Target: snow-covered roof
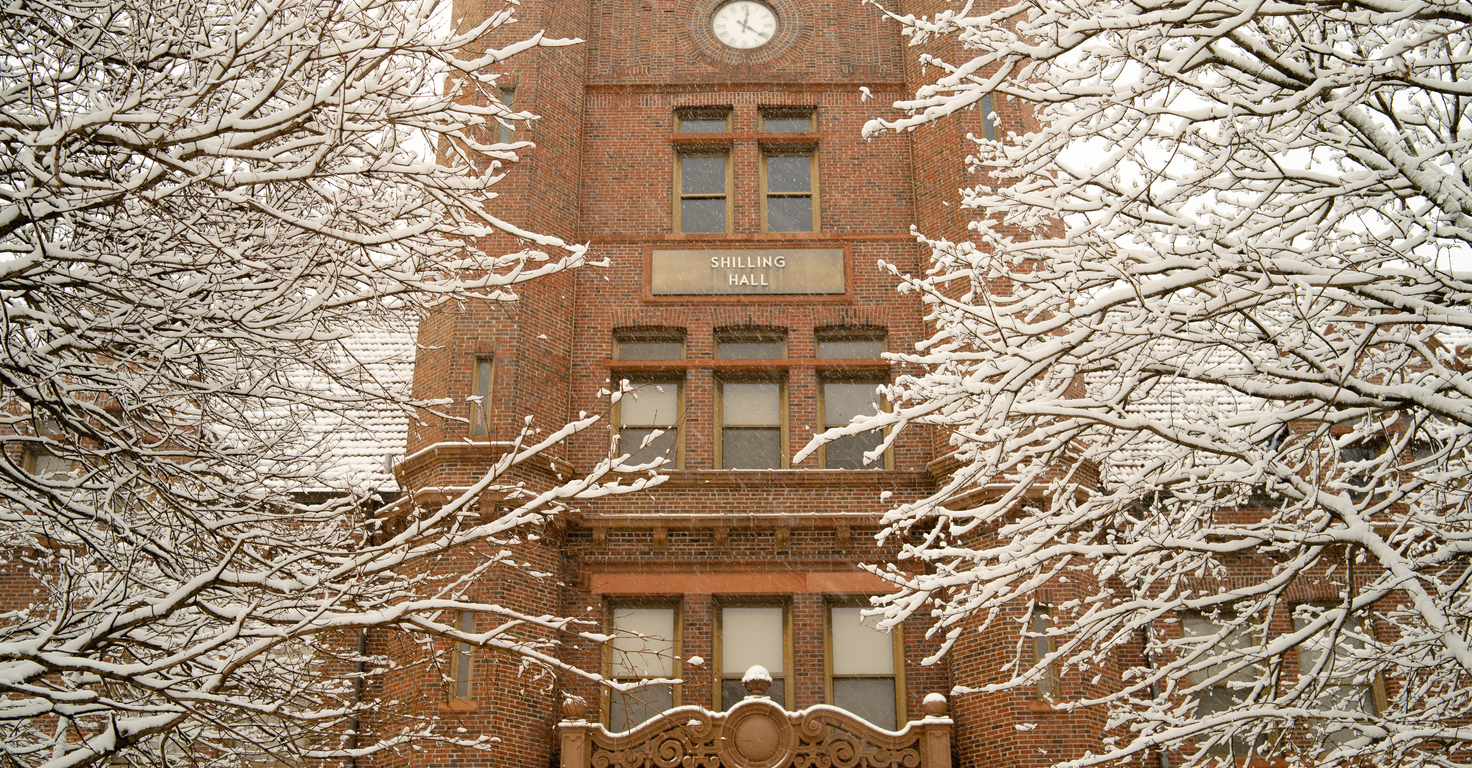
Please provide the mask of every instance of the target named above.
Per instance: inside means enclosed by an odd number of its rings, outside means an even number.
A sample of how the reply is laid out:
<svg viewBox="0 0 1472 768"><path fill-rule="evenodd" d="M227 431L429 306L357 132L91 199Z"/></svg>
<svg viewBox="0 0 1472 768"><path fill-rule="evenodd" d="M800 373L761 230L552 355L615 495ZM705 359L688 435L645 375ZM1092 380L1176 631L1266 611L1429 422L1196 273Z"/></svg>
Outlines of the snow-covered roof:
<svg viewBox="0 0 1472 768"><path fill-rule="evenodd" d="M403 410L381 406L335 414L321 414L311 430L324 438L321 444L326 456L324 474L333 487L307 490L336 490L347 488L363 493L391 490L397 487L391 468L393 459L404 455L407 442L408 416ZM372 329L361 331L344 343L348 352L359 360L370 375L385 389L407 393L412 385L417 324L409 317L402 327L390 329Z"/></svg>

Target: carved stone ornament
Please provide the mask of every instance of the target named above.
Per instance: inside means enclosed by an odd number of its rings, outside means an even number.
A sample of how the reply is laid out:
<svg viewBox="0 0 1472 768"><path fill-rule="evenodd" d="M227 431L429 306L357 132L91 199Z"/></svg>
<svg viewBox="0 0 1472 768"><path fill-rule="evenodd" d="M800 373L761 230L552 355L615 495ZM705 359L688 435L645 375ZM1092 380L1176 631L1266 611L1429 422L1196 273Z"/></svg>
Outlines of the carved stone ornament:
<svg viewBox="0 0 1472 768"><path fill-rule="evenodd" d="M951 719L930 714L894 733L879 728L844 710L822 705L789 713L767 698L748 697L725 714L691 706L673 708L625 733L610 733L603 726L585 722L564 721L560 725L563 768L780 768L950 768ZM938 703L926 708L929 712L944 711L944 699Z"/></svg>

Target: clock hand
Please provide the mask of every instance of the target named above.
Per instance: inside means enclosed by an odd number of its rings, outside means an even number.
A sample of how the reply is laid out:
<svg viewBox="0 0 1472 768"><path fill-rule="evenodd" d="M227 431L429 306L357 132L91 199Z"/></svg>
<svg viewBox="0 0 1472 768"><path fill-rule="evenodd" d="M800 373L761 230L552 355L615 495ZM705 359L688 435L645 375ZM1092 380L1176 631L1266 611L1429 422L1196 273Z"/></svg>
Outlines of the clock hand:
<svg viewBox="0 0 1472 768"><path fill-rule="evenodd" d="M750 16L750 8L748 5L745 9L746 13L744 17L740 22L741 26L748 32L755 32L748 26L747 22Z"/></svg>

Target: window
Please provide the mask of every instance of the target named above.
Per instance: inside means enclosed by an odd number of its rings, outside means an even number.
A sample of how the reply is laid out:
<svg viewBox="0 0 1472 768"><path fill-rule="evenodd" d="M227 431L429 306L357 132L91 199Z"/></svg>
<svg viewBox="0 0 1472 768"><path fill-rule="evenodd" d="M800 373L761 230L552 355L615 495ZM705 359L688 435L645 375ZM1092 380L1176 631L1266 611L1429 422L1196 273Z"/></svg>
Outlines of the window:
<svg viewBox="0 0 1472 768"><path fill-rule="evenodd" d="M896 670L901 646L899 633L885 633L877 629L878 617L864 617L862 606L829 606L828 702L847 710L882 728L894 730L898 727L898 713L902 711L902 685Z"/></svg>
<svg viewBox="0 0 1472 768"><path fill-rule="evenodd" d="M472 371L472 396L469 400L470 424L470 433L472 437L486 437L489 433L489 419L491 390L493 381L493 359L489 357L476 357L473 362Z"/></svg>
<svg viewBox="0 0 1472 768"><path fill-rule="evenodd" d="M1258 675L1254 668L1248 667L1223 678L1215 680L1208 689L1200 693L1195 716L1199 719L1227 710L1240 703L1245 692L1234 684L1252 683ZM1241 626L1225 634L1208 656L1224 658L1221 662L1191 673L1189 682L1193 685L1201 685L1226 672L1231 657L1237 653L1251 649L1255 644L1248 629ZM1181 624L1185 638L1215 638L1227 629L1224 623L1203 614L1188 614L1182 617ZM1213 754L1246 754L1249 747L1248 741L1234 734L1230 741L1222 741L1212 745L1208 751Z"/></svg>
<svg viewBox="0 0 1472 768"><path fill-rule="evenodd" d="M825 379L820 381L820 395L822 399L822 429L848 425L856 417L878 413L883 407L882 398L876 389L883 384L883 380L868 377L855 379ZM828 469L881 469L886 467L887 456L865 464L865 453L876 449L883 443L883 431L872 430L857 435L845 436L820 447L822 467Z"/></svg>
<svg viewBox="0 0 1472 768"><path fill-rule="evenodd" d="M720 605L717 650L720 677L715 708L721 711L728 710L743 699L747 694L742 678L752 666L759 665L767 669L773 681L766 696L784 707L791 706L785 682L789 669L787 611L783 604Z"/></svg>
<svg viewBox="0 0 1472 768"><path fill-rule="evenodd" d="M885 337L882 331L838 329L820 334L817 339L818 359L879 359L885 350Z"/></svg>
<svg viewBox="0 0 1472 768"><path fill-rule="evenodd" d="M60 424L50 418L40 419L38 434L45 439L30 443L26 447L23 459L25 470L35 478L54 481L67 479L71 470L71 462L58 455L48 444L55 445L60 438L61 432Z"/></svg>
<svg viewBox="0 0 1472 768"><path fill-rule="evenodd" d="M1331 639L1329 626L1299 645L1300 675L1313 677L1324 682L1312 705L1319 708L1354 711L1372 715L1379 711L1378 701L1384 697L1378 681L1360 679L1355 673L1356 660L1363 657L1367 636L1362 630L1359 617L1350 617ZM1313 728L1315 738L1323 741L1325 747L1338 745L1355 737L1357 732L1341 723L1323 722ZM1339 609L1341 605L1312 603L1296 606L1294 613L1295 630L1301 631L1311 625L1324 611Z"/></svg>
<svg viewBox="0 0 1472 768"><path fill-rule="evenodd" d="M676 677L675 659L679 652L679 613L674 607L658 606L614 606L610 608L609 625L615 636L606 646L608 654L608 676L616 682L633 683L648 679ZM651 684L628 692L611 691L608 696L606 711L608 729L615 731L626 731L676 705L676 692L671 684Z"/></svg>
<svg viewBox="0 0 1472 768"><path fill-rule="evenodd" d="M515 140L513 124L505 118L498 119L499 126L498 143L510 143ZM501 105L509 112L514 112L515 94L514 88L502 88L499 93Z"/></svg>
<svg viewBox="0 0 1472 768"><path fill-rule="evenodd" d="M816 156L812 149L772 148L764 148L761 167L762 207L762 229L767 232L809 232L817 230L818 214L816 204Z"/></svg>
<svg viewBox="0 0 1472 768"><path fill-rule="evenodd" d="M781 378L757 374L740 377L723 378L717 382L718 409L717 465L723 469L776 469L786 466L787 452L785 383ZM749 360L785 358L785 335L779 331L754 329L716 334L717 355L722 360L738 359Z"/></svg>
<svg viewBox="0 0 1472 768"><path fill-rule="evenodd" d="M681 110L676 113L677 129L680 134L719 133L728 133L730 129L730 121L731 111L726 108L716 108L712 109L695 109Z"/></svg>
<svg viewBox="0 0 1472 768"><path fill-rule="evenodd" d="M807 107L795 108L781 108L773 107L760 110L762 132L782 134L793 133L810 133L815 131L815 110Z"/></svg>
<svg viewBox="0 0 1472 768"><path fill-rule="evenodd" d="M627 379L632 390L624 394L617 406L614 418L619 434L618 453L632 454L624 463L629 467L649 464L662 460L668 462L667 467L678 468L682 461L679 427L683 412L682 381L670 375L648 374ZM616 360L678 360L684 357L683 335L673 333L653 332L623 336L615 340L614 352ZM647 446L642 445L657 431L662 433L651 440Z"/></svg>
<svg viewBox="0 0 1472 768"><path fill-rule="evenodd" d="M678 233L722 233L730 231L729 205L732 184L729 152L717 154L698 153L682 154L676 160L676 186L679 191L679 199L675 214L675 228Z"/></svg>
<svg viewBox="0 0 1472 768"><path fill-rule="evenodd" d="M462 642L456 642L451 652L450 663L451 699L461 701L470 699L472 692L472 656L473 646ZM457 629L466 634L474 633L475 613L470 611L462 611L457 618Z"/></svg>
<svg viewBox="0 0 1472 768"><path fill-rule="evenodd" d="M982 121L983 135L984 139L989 140L996 140L998 133L995 115L992 104L992 96L990 93L982 96L980 104Z"/></svg>
<svg viewBox="0 0 1472 768"><path fill-rule="evenodd" d="M1050 606L1036 603L1029 617L1027 639L1031 643L1032 661L1035 667L1041 664L1055 651L1054 638L1048 635L1048 631L1053 625ZM1056 663L1049 663L1037 684L1036 691L1038 699L1048 699L1057 696L1059 683Z"/></svg>

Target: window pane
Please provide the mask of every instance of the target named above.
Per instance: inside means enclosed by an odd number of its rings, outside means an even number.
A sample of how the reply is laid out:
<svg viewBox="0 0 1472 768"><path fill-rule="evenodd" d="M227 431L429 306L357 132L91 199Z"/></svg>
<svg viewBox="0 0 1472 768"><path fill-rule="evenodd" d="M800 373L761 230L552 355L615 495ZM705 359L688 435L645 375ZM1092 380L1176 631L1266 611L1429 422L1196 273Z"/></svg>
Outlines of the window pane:
<svg viewBox="0 0 1472 768"><path fill-rule="evenodd" d="M615 610L614 629L622 633L638 633L647 637L632 637L625 634L616 635L611 642L612 654L612 672L614 678L673 677L674 621L674 610L670 608L620 608Z"/></svg>
<svg viewBox="0 0 1472 768"><path fill-rule="evenodd" d="M877 448L882 443L882 433L877 430L841 438L824 446L824 466L828 469L882 469L885 465L881 459L867 464L864 463L864 454Z"/></svg>
<svg viewBox="0 0 1472 768"><path fill-rule="evenodd" d="M613 731L626 731L673 707L672 687L667 685L654 685L627 693L611 692L610 698L609 728Z"/></svg>
<svg viewBox="0 0 1472 768"><path fill-rule="evenodd" d="M826 427L841 426L850 423L854 417L862 415L871 415L879 412L879 396L876 390L877 382L845 382L823 382L824 414L824 423Z"/></svg>
<svg viewBox="0 0 1472 768"><path fill-rule="evenodd" d="M768 230L772 232L794 232L813 231L812 202L810 197L779 197L773 196L767 198L768 208Z"/></svg>
<svg viewBox="0 0 1472 768"><path fill-rule="evenodd" d="M721 342L718 346L719 358L724 359L778 359L783 357L783 350L781 341L763 341L761 342Z"/></svg>
<svg viewBox="0 0 1472 768"><path fill-rule="evenodd" d="M661 426L674 424L677 420L679 384L675 382L640 383L635 390L624 393L619 402L619 413L621 426Z"/></svg>
<svg viewBox="0 0 1472 768"><path fill-rule="evenodd" d="M722 386L722 412L723 424L729 426L772 426L780 424L780 384L775 382L724 382Z"/></svg>
<svg viewBox="0 0 1472 768"><path fill-rule="evenodd" d="M724 197L717 198L685 198L681 200L681 231L688 233L720 233L726 231L726 201Z"/></svg>
<svg viewBox="0 0 1472 768"><path fill-rule="evenodd" d="M834 705L844 709L884 729L897 730L895 706L895 682L893 678L835 678L833 682Z"/></svg>
<svg viewBox="0 0 1472 768"><path fill-rule="evenodd" d="M744 699L748 693L743 682L739 679L726 678L721 681L721 697L722 711L727 711ZM785 702L785 692L784 679L774 676L771 685L766 694L771 700L781 705Z"/></svg>
<svg viewBox="0 0 1472 768"><path fill-rule="evenodd" d="M877 630L878 617L862 617L862 607L836 607L831 609L832 667L834 675L892 675L894 671L894 641L892 635Z"/></svg>
<svg viewBox="0 0 1472 768"><path fill-rule="evenodd" d="M477 358L475 362L473 389L473 394L479 400L472 400L470 404L472 431L472 436L487 436L487 420L486 416L490 405L489 401L492 373L492 360L488 358Z"/></svg>
<svg viewBox="0 0 1472 768"><path fill-rule="evenodd" d="M767 165L767 192L772 193L806 193L811 191L810 174L811 165L809 156L796 156L777 155L766 157Z"/></svg>
<svg viewBox="0 0 1472 768"><path fill-rule="evenodd" d="M681 194L724 194L726 190L726 159L723 155L715 157L681 157Z"/></svg>
<svg viewBox="0 0 1472 768"><path fill-rule="evenodd" d="M764 123L765 131L771 133L806 133L810 131L811 124L808 117L783 117L781 118L765 118Z"/></svg>
<svg viewBox="0 0 1472 768"><path fill-rule="evenodd" d="M683 344L678 341L624 341L618 343L618 358L622 360L666 360L681 359L683 355Z"/></svg>
<svg viewBox="0 0 1472 768"><path fill-rule="evenodd" d="M749 428L724 428L722 434L722 469L781 469L780 428L761 429Z"/></svg>
<svg viewBox="0 0 1472 768"><path fill-rule="evenodd" d="M783 675L785 667L783 616L783 608L779 606L762 606L758 607L726 607L722 609L721 642L722 674L740 677L753 665L762 665L775 677Z"/></svg>
<svg viewBox="0 0 1472 768"><path fill-rule="evenodd" d="M818 340L818 358L823 359L878 359L883 351L883 341L878 339L868 340L843 340Z"/></svg>
<svg viewBox="0 0 1472 768"><path fill-rule="evenodd" d="M620 430L619 450L623 453L634 452L624 463L628 465L638 465L651 464L662 458L671 462L676 460L676 447L677 429L670 427L643 449L638 448L649 435L656 430L645 428L625 428Z"/></svg>
<svg viewBox="0 0 1472 768"><path fill-rule="evenodd" d="M727 133L727 121L723 118L680 118L680 133Z"/></svg>
<svg viewBox="0 0 1472 768"><path fill-rule="evenodd" d="M55 455L43 448L32 448L32 473L34 477L50 480L63 480L68 478L71 470L71 462Z"/></svg>

